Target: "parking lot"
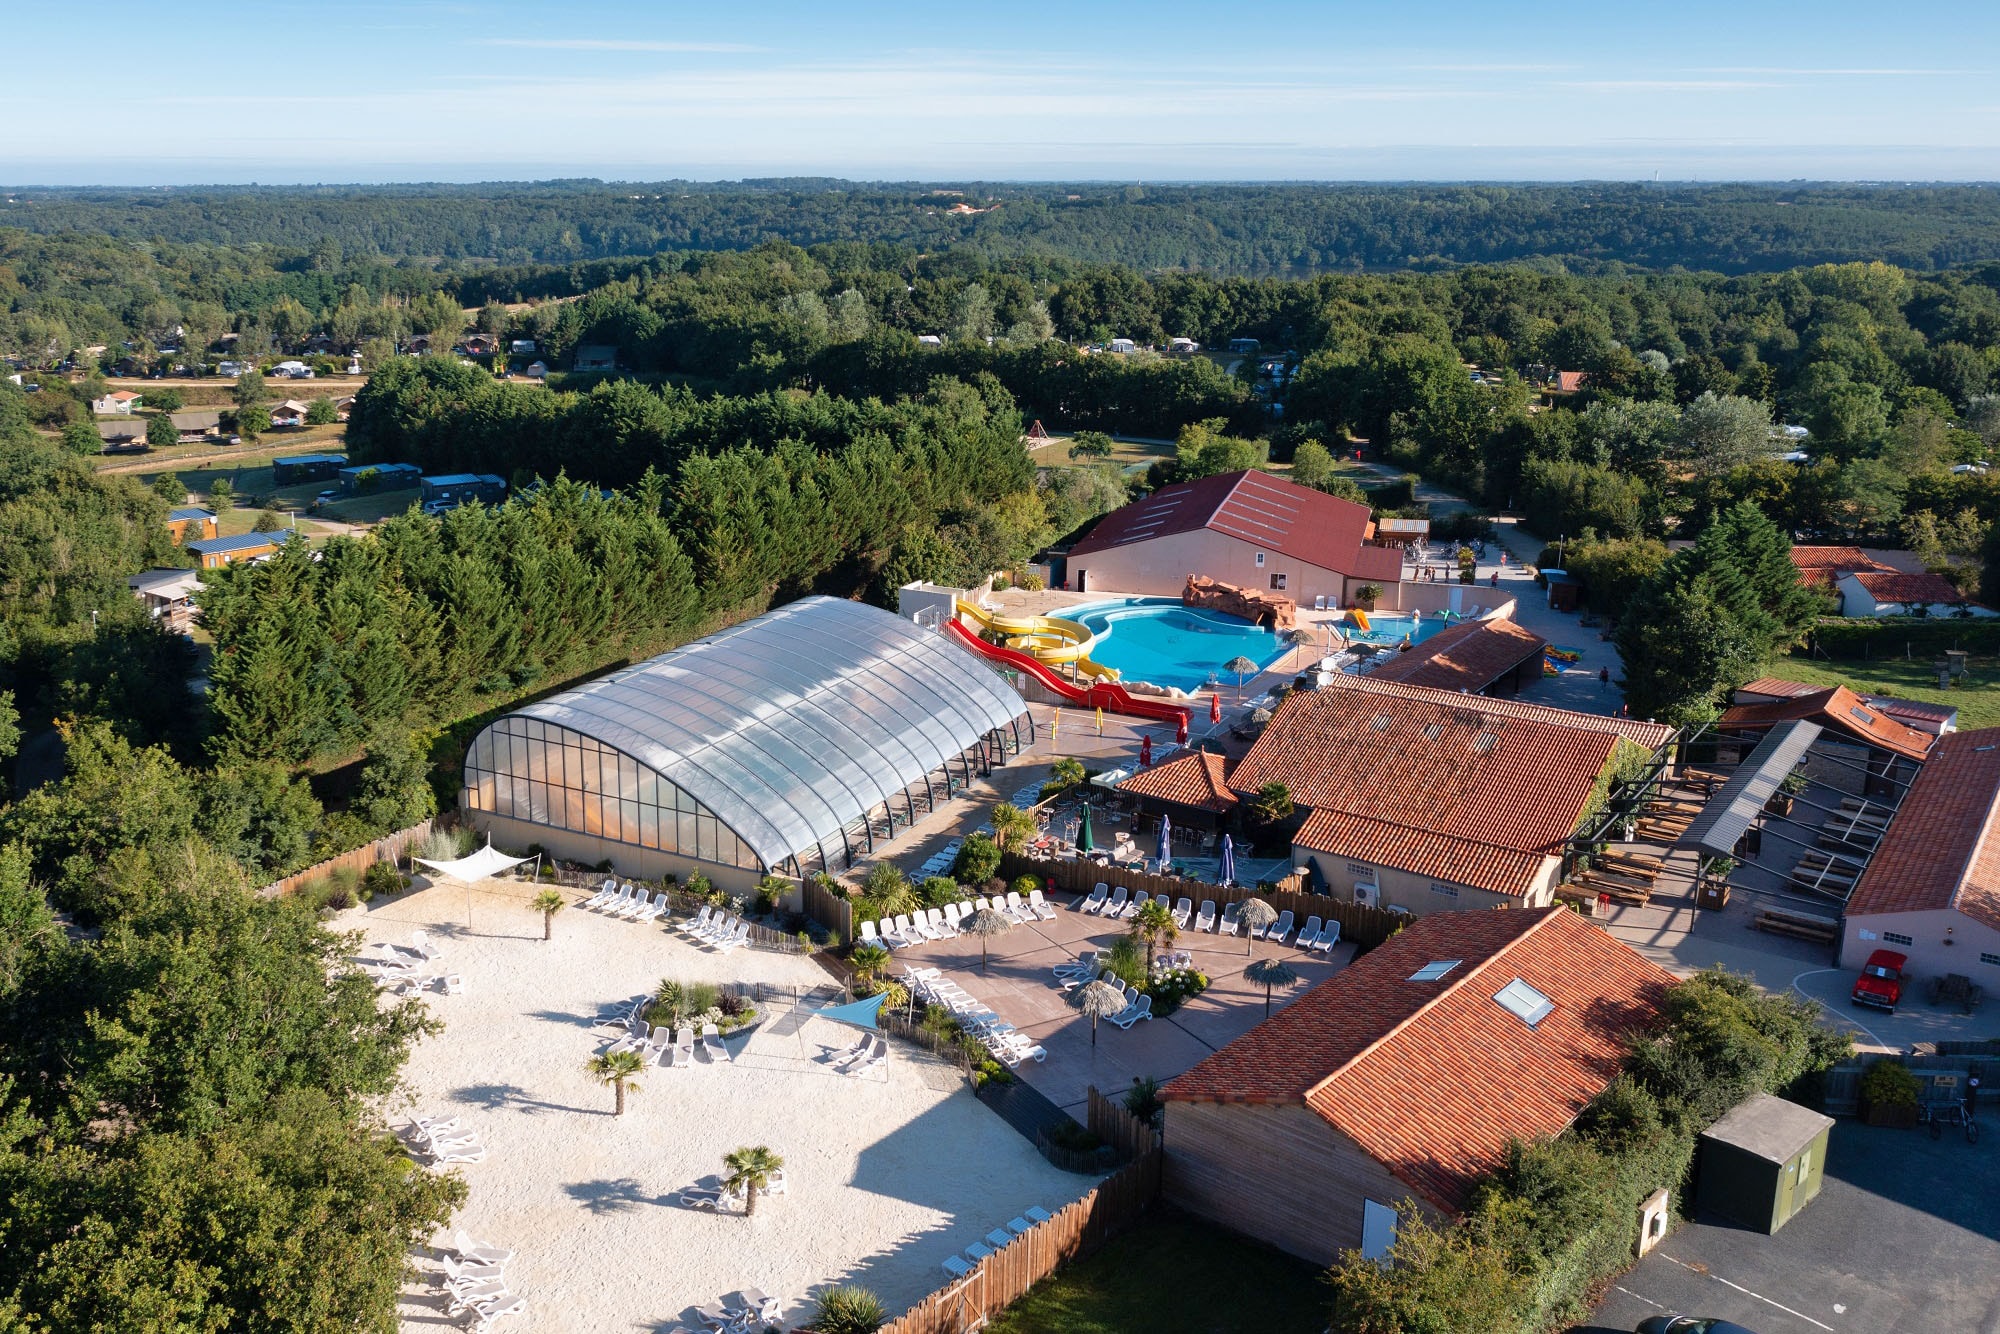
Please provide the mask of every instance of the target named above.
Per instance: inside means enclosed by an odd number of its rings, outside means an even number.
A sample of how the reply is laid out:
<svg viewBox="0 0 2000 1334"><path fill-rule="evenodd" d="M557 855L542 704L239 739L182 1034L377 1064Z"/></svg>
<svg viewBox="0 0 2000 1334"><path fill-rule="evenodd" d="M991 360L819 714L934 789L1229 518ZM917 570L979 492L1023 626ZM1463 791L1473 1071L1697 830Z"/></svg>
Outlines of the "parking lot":
<svg viewBox="0 0 2000 1334"><path fill-rule="evenodd" d="M1730 1319L1759 1334L1937 1334L1947 1331L2000 1334L2000 1165L1995 1165L2000 1129L1991 1103L1982 1108L1986 1133L1975 1146L1953 1131L1936 1142L1922 1132L1867 1127L1853 1120L1839 1120L1832 1131L1823 1193L1772 1237L1706 1218L1683 1227L1616 1283L1588 1321L1571 1334L1612 1334L1662 1311Z"/></svg>

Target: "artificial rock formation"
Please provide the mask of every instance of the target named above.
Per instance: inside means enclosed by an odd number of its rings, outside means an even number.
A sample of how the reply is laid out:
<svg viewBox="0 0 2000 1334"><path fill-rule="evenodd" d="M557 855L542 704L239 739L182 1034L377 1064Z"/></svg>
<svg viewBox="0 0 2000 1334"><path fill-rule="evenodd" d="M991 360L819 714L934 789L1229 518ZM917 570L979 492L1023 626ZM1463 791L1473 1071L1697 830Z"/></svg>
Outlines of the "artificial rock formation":
<svg viewBox="0 0 2000 1334"><path fill-rule="evenodd" d="M1295 625L1296 603L1285 595L1248 589L1198 575L1190 575L1183 592L1183 603L1185 607L1215 610L1243 618L1273 631L1291 630Z"/></svg>

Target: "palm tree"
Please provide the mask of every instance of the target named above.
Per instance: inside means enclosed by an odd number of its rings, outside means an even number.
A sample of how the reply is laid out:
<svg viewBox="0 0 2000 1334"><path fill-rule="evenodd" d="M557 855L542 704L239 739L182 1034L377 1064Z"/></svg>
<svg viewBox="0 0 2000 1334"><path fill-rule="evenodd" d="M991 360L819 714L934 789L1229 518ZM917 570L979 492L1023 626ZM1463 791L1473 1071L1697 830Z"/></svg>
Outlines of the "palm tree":
<svg viewBox="0 0 2000 1334"><path fill-rule="evenodd" d="M1270 1014L1272 989L1277 986L1289 986L1299 981L1299 975L1281 959L1274 958L1255 961L1246 968L1245 974L1252 982L1265 985L1267 990L1266 1017Z"/></svg>
<svg viewBox="0 0 2000 1334"><path fill-rule="evenodd" d="M553 915L567 906L567 899L558 891L550 887L541 891L531 902L530 907L542 913L544 920L544 942L551 938L551 926Z"/></svg>
<svg viewBox="0 0 2000 1334"><path fill-rule="evenodd" d="M1036 835L1039 827L1034 816L1010 803L1003 802L996 805L991 811L990 822L994 831L994 841L1005 851L1017 851Z"/></svg>
<svg viewBox="0 0 2000 1334"><path fill-rule="evenodd" d="M1155 952L1159 946L1173 943L1178 934L1178 927L1169 908L1159 899L1151 899L1134 914L1128 929L1129 933L1146 944L1147 978L1152 976Z"/></svg>
<svg viewBox="0 0 2000 1334"><path fill-rule="evenodd" d="M968 930L981 938L982 956L982 972L986 971L988 948L991 938L1004 934L1014 924L1010 919L988 907L978 909L962 925L962 929Z"/></svg>
<svg viewBox="0 0 2000 1334"><path fill-rule="evenodd" d="M745 1216L753 1214L758 1193L769 1185L771 1178L783 1169L783 1159L764 1146L740 1148L726 1155L723 1161L727 1170L723 1183L725 1188L733 1192L741 1190L745 1196Z"/></svg>
<svg viewBox="0 0 2000 1334"><path fill-rule="evenodd" d="M1126 1007L1125 994L1121 989L1101 979L1093 981L1082 988L1078 994L1078 1006L1091 1022L1092 1044L1094 1049L1097 1039L1098 1020L1121 1013Z"/></svg>
<svg viewBox="0 0 2000 1334"><path fill-rule="evenodd" d="M637 1077L645 1065L644 1057L635 1050L619 1050L602 1053L592 1058L587 1067L588 1072L600 1083L612 1086L615 1092L615 1116L623 1116L628 1088L637 1091Z"/></svg>
<svg viewBox="0 0 2000 1334"><path fill-rule="evenodd" d="M862 944L854 947L849 956L849 962L857 982L866 985L872 983L876 976L890 961L889 951L880 945Z"/></svg>
<svg viewBox="0 0 2000 1334"><path fill-rule="evenodd" d="M1239 915L1246 937L1246 955L1254 952L1255 933L1268 927L1278 916L1276 910L1266 901L1253 897L1244 899Z"/></svg>

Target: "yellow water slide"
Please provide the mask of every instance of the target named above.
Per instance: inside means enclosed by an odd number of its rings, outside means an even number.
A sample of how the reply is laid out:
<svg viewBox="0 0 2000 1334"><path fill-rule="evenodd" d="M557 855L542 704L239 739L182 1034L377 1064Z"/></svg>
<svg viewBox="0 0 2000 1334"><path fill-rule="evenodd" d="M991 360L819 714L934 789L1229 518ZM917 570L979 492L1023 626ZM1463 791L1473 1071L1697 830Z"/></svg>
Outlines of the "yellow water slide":
<svg viewBox="0 0 2000 1334"><path fill-rule="evenodd" d="M1007 647L1030 653L1041 662L1051 665L1073 665L1080 676L1111 681L1119 680L1119 671L1093 661L1088 655L1097 637L1082 623L1058 617L1034 616L1000 616L961 598L956 603L958 613L982 630L992 630L1005 638Z"/></svg>
<svg viewBox="0 0 2000 1334"><path fill-rule="evenodd" d="M1369 632L1373 630L1367 612L1359 608L1350 608L1347 614L1363 632Z"/></svg>

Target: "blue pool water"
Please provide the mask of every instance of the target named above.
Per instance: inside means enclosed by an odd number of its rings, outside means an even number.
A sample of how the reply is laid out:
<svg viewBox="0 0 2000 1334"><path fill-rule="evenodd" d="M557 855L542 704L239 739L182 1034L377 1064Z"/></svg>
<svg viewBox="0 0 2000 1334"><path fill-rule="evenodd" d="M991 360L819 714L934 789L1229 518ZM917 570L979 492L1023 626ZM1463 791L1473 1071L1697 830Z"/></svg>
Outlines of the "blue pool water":
<svg viewBox="0 0 2000 1334"><path fill-rule="evenodd" d="M1213 677L1225 684L1234 685L1236 677L1222 666L1240 655L1265 668L1280 659L1292 646L1277 635L1240 618L1212 611L1187 609L1175 598L1128 598L1059 610L1052 614L1081 623L1100 637L1089 655L1096 661L1119 670L1123 679L1198 691Z"/></svg>
<svg viewBox="0 0 2000 1334"><path fill-rule="evenodd" d="M1406 637L1413 643L1419 643L1452 623L1439 616L1426 614L1420 621L1403 614L1384 613L1369 616L1371 631L1363 634L1352 623L1341 626L1350 639L1376 644L1400 644Z"/></svg>

